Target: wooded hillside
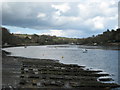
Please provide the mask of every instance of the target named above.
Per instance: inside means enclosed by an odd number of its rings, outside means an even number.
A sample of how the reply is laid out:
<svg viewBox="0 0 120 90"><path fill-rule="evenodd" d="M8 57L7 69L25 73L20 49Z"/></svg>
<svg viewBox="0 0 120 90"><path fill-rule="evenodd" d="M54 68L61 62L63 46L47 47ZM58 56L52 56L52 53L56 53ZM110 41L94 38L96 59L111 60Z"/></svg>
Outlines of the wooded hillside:
<svg viewBox="0 0 120 90"><path fill-rule="evenodd" d="M39 35L35 34L31 35L25 34L11 34L7 28L2 27L2 45L8 44L9 45L50 45L54 44L52 45L57 44L75 44L90 45L115 45L120 43L120 28L116 30L108 30L104 32L102 33L104 34L100 34L95 36L93 35L92 37L84 38L73 38L59 37L47 35Z"/></svg>

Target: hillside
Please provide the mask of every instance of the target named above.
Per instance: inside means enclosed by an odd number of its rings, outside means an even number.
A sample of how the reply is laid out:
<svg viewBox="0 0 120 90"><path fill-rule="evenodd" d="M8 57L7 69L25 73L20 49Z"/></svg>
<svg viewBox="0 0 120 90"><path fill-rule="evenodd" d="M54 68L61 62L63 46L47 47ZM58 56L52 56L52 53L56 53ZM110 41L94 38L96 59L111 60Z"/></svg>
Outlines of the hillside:
<svg viewBox="0 0 120 90"><path fill-rule="evenodd" d="M16 45L14 46L19 45L47 45L62 44L71 44L86 45L119 45L120 43L120 28L116 30L110 30L112 31L108 30L106 31L101 34L95 36L93 35L92 37L84 38L73 38L59 37L47 35L39 35L35 34L31 35L25 34L11 34L7 28L2 27L2 43L3 47L5 45Z"/></svg>
<svg viewBox="0 0 120 90"><path fill-rule="evenodd" d="M115 30L112 29L111 31L109 30L106 31L101 34L99 34L95 36L94 35L91 37L90 37L83 39L79 39L78 43L79 41L81 44L94 45L120 45L120 28L119 28Z"/></svg>
<svg viewBox="0 0 120 90"><path fill-rule="evenodd" d="M59 37L47 35L39 35L35 34L31 35L25 34L11 34L7 28L2 27L2 45L7 45L5 44L12 45L34 45L32 44L37 45L44 45L59 44L65 44L76 43L77 41L78 40L73 38Z"/></svg>

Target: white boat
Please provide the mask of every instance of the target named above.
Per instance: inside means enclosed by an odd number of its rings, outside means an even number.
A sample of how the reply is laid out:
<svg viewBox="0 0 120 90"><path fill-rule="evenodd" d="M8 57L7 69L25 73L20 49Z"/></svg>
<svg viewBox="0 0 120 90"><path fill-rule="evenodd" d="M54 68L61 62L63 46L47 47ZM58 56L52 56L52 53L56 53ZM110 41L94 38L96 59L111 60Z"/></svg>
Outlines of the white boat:
<svg viewBox="0 0 120 90"><path fill-rule="evenodd" d="M83 53L87 53L88 50L86 49L82 49Z"/></svg>

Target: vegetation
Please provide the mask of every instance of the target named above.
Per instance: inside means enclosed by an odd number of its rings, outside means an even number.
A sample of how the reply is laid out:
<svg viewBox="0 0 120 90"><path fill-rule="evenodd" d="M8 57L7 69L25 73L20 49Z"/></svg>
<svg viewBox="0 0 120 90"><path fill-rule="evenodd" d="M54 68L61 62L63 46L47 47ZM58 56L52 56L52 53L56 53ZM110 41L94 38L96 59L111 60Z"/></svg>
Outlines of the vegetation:
<svg viewBox="0 0 120 90"><path fill-rule="evenodd" d="M19 45L26 42L25 38L21 38L17 36L15 36L15 35L10 33L8 29L4 28L0 29L2 30L2 45Z"/></svg>
<svg viewBox="0 0 120 90"><path fill-rule="evenodd" d="M120 42L120 37L119 39L120 35L120 28L116 29L118 30L113 30L113 28L110 32L109 28L107 31L103 32L103 34L100 34L96 36L92 35L94 36L83 39L79 39L78 42L82 44L95 45L114 45L112 44L116 45L114 44L118 45Z"/></svg>
<svg viewBox="0 0 120 90"><path fill-rule="evenodd" d="M47 35L39 35L35 34L31 35L25 34L11 34L8 29L7 29L3 27L2 28L2 45L45 45L60 44L75 44L90 45L113 45L113 44L115 45L120 43L120 28L116 30L108 30L104 32L102 33L104 34L100 34L96 36L93 35L92 37L84 38L73 38L59 37Z"/></svg>

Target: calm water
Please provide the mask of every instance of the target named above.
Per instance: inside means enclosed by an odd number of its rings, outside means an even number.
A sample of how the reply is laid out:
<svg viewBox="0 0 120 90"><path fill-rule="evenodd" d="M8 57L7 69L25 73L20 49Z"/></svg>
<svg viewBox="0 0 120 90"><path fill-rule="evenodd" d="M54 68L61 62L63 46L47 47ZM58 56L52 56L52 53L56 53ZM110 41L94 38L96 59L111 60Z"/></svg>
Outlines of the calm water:
<svg viewBox="0 0 120 90"><path fill-rule="evenodd" d="M111 76L115 81L116 82L118 83L119 82L118 79L118 54L120 51L116 50L106 49L98 49L98 47L93 48L95 49L89 49L92 47L89 47L90 48L86 50L88 50L87 53L83 53L83 48L89 48L84 46L74 45L48 45L44 46L28 46L27 48L21 47L7 48L4 50L11 52L12 52L12 56L19 56L31 58L49 59L61 60L59 61L66 64L74 64L83 65L87 67L88 68L98 69L102 69L103 71L108 73L112 75Z"/></svg>

